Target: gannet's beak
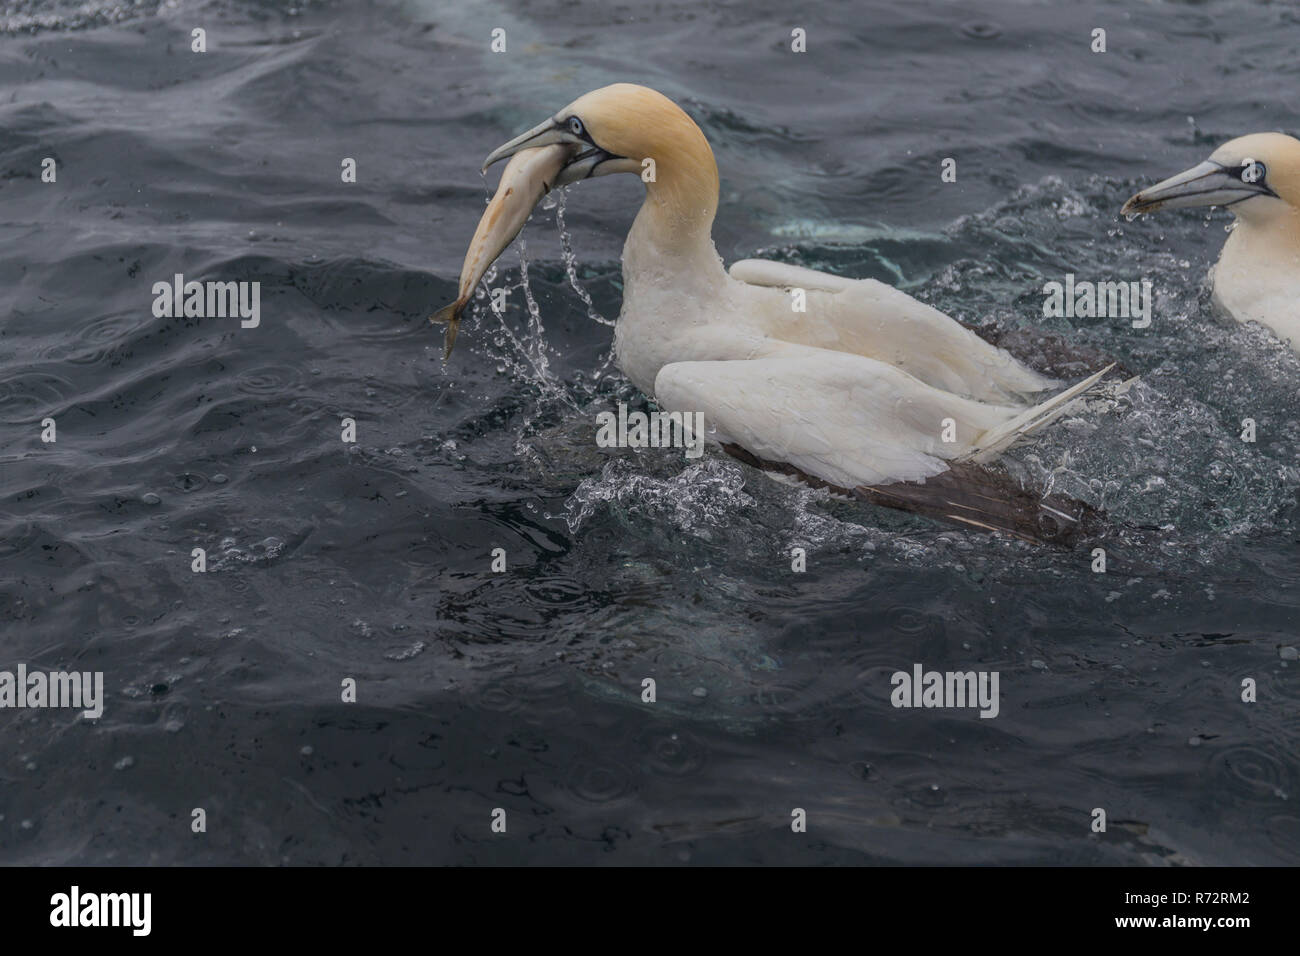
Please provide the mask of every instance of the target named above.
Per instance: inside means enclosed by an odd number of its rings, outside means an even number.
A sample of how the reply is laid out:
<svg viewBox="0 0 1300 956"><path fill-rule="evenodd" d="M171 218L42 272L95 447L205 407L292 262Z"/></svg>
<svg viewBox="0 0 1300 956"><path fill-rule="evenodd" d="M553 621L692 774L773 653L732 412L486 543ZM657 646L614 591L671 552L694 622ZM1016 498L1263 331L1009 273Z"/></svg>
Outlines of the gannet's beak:
<svg viewBox="0 0 1300 956"><path fill-rule="evenodd" d="M1229 206L1257 195L1278 195L1264 182L1262 174L1253 182L1251 166L1227 166L1212 160L1208 160L1193 168L1169 178L1134 195L1122 206L1121 215L1130 216L1166 208L1217 206Z"/></svg>
<svg viewBox="0 0 1300 956"><path fill-rule="evenodd" d="M492 151L484 161L481 172L485 172L492 165L500 160L508 158L523 149L567 142L572 143L583 142L580 138L572 134L556 118L551 118Z"/></svg>
<svg viewBox="0 0 1300 956"><path fill-rule="evenodd" d="M560 118L551 118L492 151L485 160L481 171L485 173L490 166L499 161L510 157L524 149L560 143L574 144L580 147L570 161L558 174L552 188L567 185L598 174L596 170L601 163L618 157L600 148L585 133L575 134Z"/></svg>

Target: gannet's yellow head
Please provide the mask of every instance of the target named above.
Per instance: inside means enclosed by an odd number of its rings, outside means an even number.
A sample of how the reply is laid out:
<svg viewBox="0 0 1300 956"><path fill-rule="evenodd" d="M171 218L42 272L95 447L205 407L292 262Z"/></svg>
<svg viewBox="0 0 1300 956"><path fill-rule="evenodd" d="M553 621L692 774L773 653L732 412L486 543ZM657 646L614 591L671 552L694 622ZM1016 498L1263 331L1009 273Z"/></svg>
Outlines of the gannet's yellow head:
<svg viewBox="0 0 1300 956"><path fill-rule="evenodd" d="M716 163L703 132L679 106L653 89L623 82L586 93L544 122L493 151L485 161L483 169L526 148L558 143L573 143L580 148L557 177L556 186L592 177L618 173L636 173L646 182L649 198L672 218L683 221L710 223L716 210L719 184Z"/></svg>
<svg viewBox="0 0 1300 956"><path fill-rule="evenodd" d="M1261 221L1284 215L1300 215L1300 140L1280 133L1259 133L1240 137L1222 145L1203 163L1137 193L1127 201L1120 212L1127 216L1167 207L1223 206L1228 208L1244 221Z"/></svg>

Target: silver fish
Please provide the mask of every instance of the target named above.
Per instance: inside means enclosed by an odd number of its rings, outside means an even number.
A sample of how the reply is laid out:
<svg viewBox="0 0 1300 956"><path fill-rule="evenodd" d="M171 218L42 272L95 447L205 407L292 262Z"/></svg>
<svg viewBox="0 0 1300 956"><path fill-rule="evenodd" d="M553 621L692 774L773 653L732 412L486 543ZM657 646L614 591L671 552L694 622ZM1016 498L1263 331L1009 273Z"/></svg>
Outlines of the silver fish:
<svg viewBox="0 0 1300 956"><path fill-rule="evenodd" d="M460 276L457 300L432 315L430 321L448 324L445 335L445 358L449 357L456 339L462 314L469 302L477 285L490 266L512 242L541 198L557 184L557 176L576 152L575 145L564 143L521 150L512 157L504 170L499 184L480 221L469 246Z"/></svg>

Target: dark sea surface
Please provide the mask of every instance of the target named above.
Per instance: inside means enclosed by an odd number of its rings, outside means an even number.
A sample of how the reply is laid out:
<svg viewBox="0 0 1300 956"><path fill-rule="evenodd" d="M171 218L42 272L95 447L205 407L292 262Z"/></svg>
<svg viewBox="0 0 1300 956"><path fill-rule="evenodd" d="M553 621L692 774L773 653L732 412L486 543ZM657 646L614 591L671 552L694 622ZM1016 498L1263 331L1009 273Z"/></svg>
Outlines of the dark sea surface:
<svg viewBox="0 0 1300 956"><path fill-rule="evenodd" d="M1226 138L1266 129L1298 130L1300 7L1285 2L643 2L44 2L0 2L0 667L103 671L108 701L98 722L68 710L0 710L0 862L110 864L850 863L1277 864L1300 862L1300 666L1294 659L1300 591L1300 359L1265 331L1215 317L1203 282L1231 219L1224 211L1180 210L1129 223L1116 214L1135 189L1198 163ZM1034 356L1041 329L1116 359L1142 380L1116 400L1079 409L1008 460L1013 475L1104 507L1118 530L1105 575L1084 551L1031 547L778 484L711 448L695 463L670 450L610 453L593 444L595 412L645 402L609 362L623 239L642 191L627 175L579 184L536 213L494 280L515 288L503 321L481 306L467 318L450 363L428 314L453 299L463 254L490 190L477 170L487 152L590 89L620 80L652 85L684 105L714 144L723 183L714 238L725 261L759 255L892 283ZM890 674L913 667L1000 672L1001 714L892 708ZM1042 317L1042 283L1065 277L1154 282L1153 323ZM153 317L151 287L179 272L188 279L261 282L261 320ZM790 53L792 28L807 29L808 53ZM940 182L942 158L957 159L957 183ZM792 809L807 810L808 833L791 832ZM206 29L208 52L190 52L193 28ZM794 547L807 549L807 573L791 573ZM42 158L56 159L57 183L41 182ZM1107 30L1107 53L1090 52L1093 29ZM1256 444L1238 438L1245 417L1258 422ZM357 160L358 182L341 182L343 158ZM207 573L191 572L192 549L206 549ZM507 572L491 573L492 549L505 548ZM190 832L193 809L206 810L207 833ZM357 442L341 441L342 419L356 419ZM642 679L656 680L657 702L641 702Z"/></svg>

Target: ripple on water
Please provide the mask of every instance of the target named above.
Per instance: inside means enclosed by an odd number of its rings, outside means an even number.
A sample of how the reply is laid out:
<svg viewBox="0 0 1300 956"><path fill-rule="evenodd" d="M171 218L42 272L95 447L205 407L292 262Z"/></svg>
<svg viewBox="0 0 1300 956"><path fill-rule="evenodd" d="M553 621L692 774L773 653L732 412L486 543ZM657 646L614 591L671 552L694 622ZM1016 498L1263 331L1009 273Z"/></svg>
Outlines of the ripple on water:
<svg viewBox="0 0 1300 956"><path fill-rule="evenodd" d="M599 593L569 577L554 575L532 578L524 587L524 592L531 602L545 607L571 609L598 605Z"/></svg>
<svg viewBox="0 0 1300 956"><path fill-rule="evenodd" d="M527 705L529 713L543 719L553 719L572 712L574 695L579 694L579 685L576 675L563 665L549 665L518 673L517 678L520 696Z"/></svg>
<svg viewBox="0 0 1300 956"><path fill-rule="evenodd" d="M652 772L662 776L683 777L697 774L704 766L707 759L707 752L691 735L683 731L669 732L654 731L640 738L636 745L643 765Z"/></svg>
<svg viewBox="0 0 1300 956"><path fill-rule="evenodd" d="M108 314L77 325L72 335L61 339L54 345L42 353L45 358L79 366L94 366L107 360L116 346L128 344L134 333L145 328L154 320L148 310L132 310L127 312Z"/></svg>
<svg viewBox="0 0 1300 956"><path fill-rule="evenodd" d="M236 385L237 389L246 394L258 396L280 395L297 391L305 374L301 368L288 365L269 365L238 374Z"/></svg>
<svg viewBox="0 0 1300 956"><path fill-rule="evenodd" d="M191 472L185 472L172 477L172 486L185 493L191 493L199 490L208 484L208 479L199 473Z"/></svg>
<svg viewBox="0 0 1300 956"><path fill-rule="evenodd" d="M47 372L24 371L6 375L0 382L0 422L13 425L38 423L44 417L52 415L64 404L66 397L75 393L76 389L72 382L64 377Z"/></svg>
<svg viewBox="0 0 1300 956"><path fill-rule="evenodd" d="M631 779L628 770L604 760L583 758L568 767L564 776L566 789L581 800L594 805L610 805L621 801L632 793Z"/></svg>
<svg viewBox="0 0 1300 956"><path fill-rule="evenodd" d="M873 707L883 708L888 704L893 685L892 676L901 669L897 659L889 663L878 663L866 660L858 662L853 672L854 677L847 691L859 701ZM892 656L889 652L872 651L869 656L875 658ZM892 654L895 659L899 656Z"/></svg>
<svg viewBox="0 0 1300 956"><path fill-rule="evenodd" d="M945 631L944 623L940 617L903 605L896 605L888 610L885 616L889 626L901 634L913 637L921 636L934 637L942 636Z"/></svg>
<svg viewBox="0 0 1300 956"><path fill-rule="evenodd" d="M477 703L487 709L501 713L513 713L524 707L531 718L554 720L572 712L574 699L580 692L576 675L563 664L515 665L513 673L505 677L491 679L490 683L474 693ZM480 667L484 668L496 666L495 655L488 654ZM503 658L509 648L502 648Z"/></svg>
<svg viewBox="0 0 1300 956"><path fill-rule="evenodd" d="M1291 770L1283 757L1273 753L1263 745L1243 744L1226 749L1214 755L1210 762L1210 767L1215 779L1224 785L1222 790L1215 788L1221 801L1228 792L1239 800L1256 804L1275 804L1290 799L1292 792Z"/></svg>
<svg viewBox="0 0 1300 956"><path fill-rule="evenodd" d="M991 40L1002 36L1002 29L995 23L988 21L968 21L960 25L959 32L963 35L973 39L982 40Z"/></svg>
<svg viewBox="0 0 1300 956"><path fill-rule="evenodd" d="M480 706L492 712L507 714L518 711L523 702L522 698L513 686L513 682L508 680L492 684L482 689L478 694L477 701Z"/></svg>

